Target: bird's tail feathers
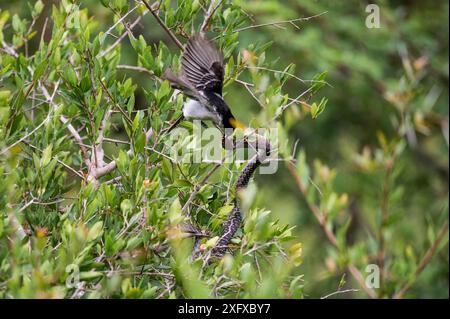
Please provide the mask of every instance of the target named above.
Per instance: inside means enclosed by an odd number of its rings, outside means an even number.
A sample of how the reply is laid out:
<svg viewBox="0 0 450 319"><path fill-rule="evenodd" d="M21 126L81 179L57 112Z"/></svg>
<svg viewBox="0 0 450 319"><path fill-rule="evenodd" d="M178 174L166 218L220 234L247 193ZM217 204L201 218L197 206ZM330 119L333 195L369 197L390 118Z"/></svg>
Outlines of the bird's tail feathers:
<svg viewBox="0 0 450 319"><path fill-rule="evenodd" d="M172 88L177 89L181 91L186 95L189 97L193 98L197 98L197 93L195 89L188 81L183 79L183 78L177 76L169 69L167 69L162 76L162 80L167 80L170 84Z"/></svg>

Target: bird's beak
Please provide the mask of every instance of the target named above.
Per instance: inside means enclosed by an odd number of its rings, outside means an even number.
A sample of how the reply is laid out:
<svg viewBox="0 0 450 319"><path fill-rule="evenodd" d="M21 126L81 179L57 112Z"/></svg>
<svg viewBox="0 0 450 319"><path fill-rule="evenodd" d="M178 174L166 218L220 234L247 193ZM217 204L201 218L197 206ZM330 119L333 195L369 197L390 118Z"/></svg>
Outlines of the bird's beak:
<svg viewBox="0 0 450 319"><path fill-rule="evenodd" d="M246 127L243 123L239 121L234 118L231 118L229 121L229 122L233 128L238 129L242 129L242 130L246 129Z"/></svg>

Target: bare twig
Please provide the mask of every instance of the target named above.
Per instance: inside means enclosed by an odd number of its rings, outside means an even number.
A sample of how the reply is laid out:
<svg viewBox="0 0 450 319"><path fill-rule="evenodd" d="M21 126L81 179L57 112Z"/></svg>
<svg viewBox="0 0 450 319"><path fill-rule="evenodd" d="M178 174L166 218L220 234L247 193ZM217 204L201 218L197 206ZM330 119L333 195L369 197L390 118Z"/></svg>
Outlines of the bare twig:
<svg viewBox="0 0 450 319"><path fill-rule="evenodd" d="M215 6L216 0L211 0L210 4L207 11L204 19L202 24L200 28L200 32L203 33L206 31L212 18L214 14L223 2L223 0L218 0L217 6L216 4Z"/></svg>
<svg viewBox="0 0 450 319"><path fill-rule="evenodd" d="M105 33L107 35L111 35L111 33L115 27L123 22L126 17L136 10L139 7L137 6L136 6L131 9L125 14L116 21Z"/></svg>
<svg viewBox="0 0 450 319"><path fill-rule="evenodd" d="M116 169L117 165L116 161L114 160L103 166L95 168L93 172L89 174L92 180L93 179L97 179L101 177L110 173ZM146 136L146 140L150 139L152 135L153 131L150 129L149 131L148 129ZM133 150L131 149L126 153L129 155L133 154Z"/></svg>
<svg viewBox="0 0 450 319"><path fill-rule="evenodd" d="M99 57L103 57L113 50L116 47L125 39L128 34L129 36L129 30L132 30L141 20L143 16L140 16L136 18L136 19L127 29L127 30L122 33L113 44L103 51L99 53ZM144 15L147 13L145 12L142 14Z"/></svg>
<svg viewBox="0 0 450 319"><path fill-rule="evenodd" d="M251 86L246 82L239 82L242 83L245 88L253 98L261 107L261 108L265 108L264 104L263 104L251 89Z"/></svg>
<svg viewBox="0 0 450 319"><path fill-rule="evenodd" d="M102 144L105 139L104 134L106 123L111 113L111 109L108 109L105 114L99 129L98 136L96 143L97 147L93 148L98 160L91 163L88 152L77 130L69 123L68 125L68 129L82 151L84 160L88 168L87 181L94 181L101 177L110 173L118 166L115 160L105 164L103 160L104 154ZM131 123L131 120L128 116L114 100L110 93L101 79L100 78L100 83L110 99ZM58 107L53 101L53 97L49 95L48 91L42 83L40 83L40 87L45 97L53 107ZM146 139L148 140L151 136L153 131L149 129L146 133ZM68 119L61 115L60 119L64 124L68 124ZM129 155L133 153L131 148L127 153ZM55 90L56 92L57 85L56 84Z"/></svg>
<svg viewBox="0 0 450 319"><path fill-rule="evenodd" d="M290 102L289 102L284 105L280 106L277 110L277 112L273 119L273 120L277 120L283 113L287 108L293 104L298 103L302 104L302 101L299 99L301 98L313 89L313 86L312 86L306 90L299 95L294 99L290 100Z"/></svg>
<svg viewBox="0 0 450 319"><path fill-rule="evenodd" d="M190 204L203 186L205 185L208 180L212 175L221 165L222 164L216 164L208 173L198 185L196 185L196 186L188 199L182 208L181 211L182 214L186 211Z"/></svg>
<svg viewBox="0 0 450 319"><path fill-rule="evenodd" d="M60 120L63 124L67 124L67 128L76 142L79 146L82 153L85 164L89 167L91 165L87 149L84 145L83 141L77 130L74 128L72 124L68 123L69 121L65 116L61 115Z"/></svg>
<svg viewBox="0 0 450 319"><path fill-rule="evenodd" d="M58 163L62 165L68 170L79 177L79 178L84 179L84 176L79 172L72 167L60 160L56 157L52 157L52 159L56 159ZM43 152L42 150L33 145L27 141L23 141L25 144L32 148L41 152Z"/></svg>
<svg viewBox="0 0 450 319"><path fill-rule="evenodd" d="M166 32L175 44L179 47L181 51L184 51L184 48L182 43L178 40L173 32L168 28L155 11L149 4L146 0L141 0L141 1L147 8L150 12L155 18L160 25Z"/></svg>
<svg viewBox="0 0 450 319"><path fill-rule="evenodd" d="M45 35L47 27L48 21L48 17L46 17L43 25L40 39L40 48L44 43Z"/></svg>
<svg viewBox="0 0 450 319"><path fill-rule="evenodd" d="M250 69L266 71L278 74L288 75L288 76L297 80L302 83L311 82L315 82L310 80L309 81L305 80L304 80L291 73L284 71L272 69L264 67L256 66L245 66L245 68ZM323 82L321 81L315 81L318 82Z"/></svg>
<svg viewBox="0 0 450 319"><path fill-rule="evenodd" d="M162 80L158 77L150 70L143 67L138 66L126 65L117 65L116 69L129 70L144 73L145 73L152 77L152 79L153 79L159 82L162 82Z"/></svg>
<svg viewBox="0 0 450 319"><path fill-rule="evenodd" d="M107 87L101 78L99 78L99 81L104 91L107 95L109 99L125 118L130 126L133 122L129 116L123 109L116 101L109 91Z"/></svg>
<svg viewBox="0 0 450 319"><path fill-rule="evenodd" d="M104 156L103 143L105 130L107 123L108 120L111 114L111 110L110 108L106 110L99 128L96 143L94 144L93 151L96 155L95 157L97 160L97 166L103 166L104 164Z"/></svg>
<svg viewBox="0 0 450 319"><path fill-rule="evenodd" d="M338 290L336 291L321 297L320 299L326 299L335 295L341 294L354 292L358 292L360 290L356 289L347 289L343 290Z"/></svg>
<svg viewBox="0 0 450 319"><path fill-rule="evenodd" d="M44 125L49 122L50 117L48 115L43 121L30 132L12 144L6 147L0 151L0 155L2 155L6 153L8 151L15 146L19 144L35 133L37 131ZM50 116L50 113L49 114Z"/></svg>
<svg viewBox="0 0 450 319"><path fill-rule="evenodd" d="M268 26L278 26L282 24L290 24L294 26L298 29L298 26L295 25L295 22L300 22L307 21L311 19L316 18L323 15L327 13L327 11L326 11L319 14L308 17L292 19L290 20L286 20L270 22L261 24L243 27L232 31L234 32L232 33L241 32L250 29Z"/></svg>
<svg viewBox="0 0 450 319"><path fill-rule="evenodd" d="M14 57L14 58L18 58L19 56L19 55L15 50L13 47L9 46L6 42L2 41L3 50L8 54Z"/></svg>
<svg viewBox="0 0 450 319"><path fill-rule="evenodd" d="M105 114L103 118L98 131L97 144L100 145L103 143L104 138L104 134L107 123L108 120L113 110L109 109L105 112Z"/></svg>
<svg viewBox="0 0 450 319"><path fill-rule="evenodd" d="M67 124L67 128L79 146L82 153L85 164L89 167L91 164L89 158L88 152L85 146L84 145L83 141L77 130L74 128L72 124L68 123L69 121L65 116L61 115L60 120L63 124ZM40 83L39 81L39 87L47 100L47 101L52 107L54 109L58 108L58 106L54 101L54 94L51 96L46 88L41 81ZM59 85L59 82L56 82L54 91L55 93Z"/></svg>

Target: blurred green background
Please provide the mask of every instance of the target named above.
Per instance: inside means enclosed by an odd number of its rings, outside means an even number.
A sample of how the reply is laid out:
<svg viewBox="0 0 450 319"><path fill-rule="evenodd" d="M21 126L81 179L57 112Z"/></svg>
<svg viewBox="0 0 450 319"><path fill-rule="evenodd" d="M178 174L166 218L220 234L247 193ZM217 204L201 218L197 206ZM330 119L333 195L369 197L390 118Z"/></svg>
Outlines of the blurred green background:
<svg viewBox="0 0 450 319"><path fill-rule="evenodd" d="M274 41L266 53L266 59L274 61L273 67L281 71L291 63L296 64L295 75L303 79L312 79L315 74L326 71L328 85L318 95L328 98L327 109L316 120L303 113L296 114L288 129L289 141L299 141L298 147L306 151L308 163L317 160L338 171L334 192L348 194L349 207L346 213L353 217L347 237L349 243L364 242L370 245L382 199L384 170L379 169L362 169L358 162L358 154L364 154L364 149L376 158L376 149L380 147L380 135L388 140L396 138L395 116L398 112L397 100L402 98L402 93L414 95L407 100L409 122L413 128L405 137L407 147L398 160L399 172L395 182L402 190L400 198L390 210L397 223L396 230L388 234L387 245L391 252L389 265L394 267L397 256L420 258L422 253L429 246L430 226L437 228L443 220L448 220L448 118L449 50L448 41L449 1L374 1L380 7L381 27L370 29L365 26L367 1L338 1L294 0L280 1L263 0L259 1L235 1L249 17L249 26L323 14L310 20L297 22L297 28L288 23L250 28L239 34L239 50L244 50L250 43ZM261 190L257 205L268 208L283 222L296 226L296 234L304 246L304 262L301 269L305 276L305 297L321 297L325 292L336 290L342 278L335 269L336 265L328 257L331 247L284 165L280 164L277 174L256 177ZM448 245L433 259L412 289L414 296L448 298ZM249 123L259 113L259 106L243 86L235 84L226 87L226 98L236 116L244 123ZM135 35L143 35L149 44L163 41L176 52L176 48L153 18L147 15L134 31ZM86 0L77 2L82 7L87 7L98 23L98 29L103 31L113 24L113 16L96 0ZM23 13L29 1L1 1L0 6L13 13ZM123 64L136 65L136 56L127 39L123 44ZM404 82L411 67L420 73L420 82L408 92ZM307 85L291 78L288 86L289 96L295 96L307 89ZM146 88L150 78L138 74L132 74L139 86ZM138 90L137 104L145 98ZM44 24L42 18L36 23Z"/></svg>

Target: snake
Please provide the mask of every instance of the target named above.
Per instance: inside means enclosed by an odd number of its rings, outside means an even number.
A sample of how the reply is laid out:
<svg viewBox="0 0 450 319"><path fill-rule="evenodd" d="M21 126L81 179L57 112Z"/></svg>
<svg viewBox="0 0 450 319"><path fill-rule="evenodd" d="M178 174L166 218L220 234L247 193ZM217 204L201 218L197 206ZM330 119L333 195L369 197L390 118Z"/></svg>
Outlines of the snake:
<svg viewBox="0 0 450 319"><path fill-rule="evenodd" d="M233 200L233 207L226 220L224 223L218 239L214 247L211 249L210 256L216 258L220 258L224 256L228 250L231 241L237 231L241 227L242 221L242 213L237 196L242 190L246 189L252 177L257 169L264 161L266 157L270 155L271 151L271 147L269 142L265 140L265 151L263 154L259 154L259 149L256 149L257 154L250 160L247 163L238 176L235 186L235 197ZM196 242L194 245L194 257L196 254L196 248L198 251L198 242L196 237ZM248 143L244 144L248 146Z"/></svg>

